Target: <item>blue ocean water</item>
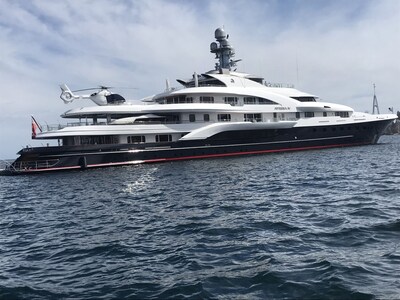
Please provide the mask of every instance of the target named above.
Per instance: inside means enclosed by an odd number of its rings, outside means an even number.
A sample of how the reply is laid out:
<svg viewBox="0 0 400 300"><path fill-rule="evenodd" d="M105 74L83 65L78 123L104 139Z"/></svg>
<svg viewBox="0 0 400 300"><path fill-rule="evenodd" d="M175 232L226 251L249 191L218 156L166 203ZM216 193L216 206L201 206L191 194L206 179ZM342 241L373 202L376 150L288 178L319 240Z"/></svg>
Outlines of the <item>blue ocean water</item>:
<svg viewBox="0 0 400 300"><path fill-rule="evenodd" d="M45 174L34 176L0 177L0 299L146 299L150 298L249 299L400 299L400 136L383 136L378 145L230 158L200 160Z"/></svg>

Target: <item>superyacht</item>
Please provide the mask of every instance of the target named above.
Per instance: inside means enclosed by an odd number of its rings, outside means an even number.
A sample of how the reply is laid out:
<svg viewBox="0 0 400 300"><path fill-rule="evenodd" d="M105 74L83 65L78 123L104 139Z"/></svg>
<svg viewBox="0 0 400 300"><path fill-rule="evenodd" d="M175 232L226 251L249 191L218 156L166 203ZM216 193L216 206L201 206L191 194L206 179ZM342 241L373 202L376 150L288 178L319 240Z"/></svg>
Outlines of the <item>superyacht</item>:
<svg viewBox="0 0 400 300"><path fill-rule="evenodd" d="M261 77L239 72L235 68L238 60L234 60L235 52L224 29L218 28L215 32L216 42L211 42L210 51L218 59L213 70L200 74L195 73L188 79L177 79L182 88L172 88L167 84L166 90L153 96L142 99L140 105L126 101L123 96L110 92L109 87L100 87L96 92L86 95L78 95L76 91L71 91L65 84L61 85L61 98L65 103L85 99L91 99L96 105L68 110L60 116L68 120L67 125L42 126L32 117L32 138L38 140L57 140L57 146L37 147L27 147L20 150L18 158L4 169L2 174L28 174L55 171L160 162L257 154L373 144L377 143L385 128L398 117L393 114L385 114L374 115L356 112L348 106L320 101L317 96L300 91L291 86L269 84Z"/></svg>

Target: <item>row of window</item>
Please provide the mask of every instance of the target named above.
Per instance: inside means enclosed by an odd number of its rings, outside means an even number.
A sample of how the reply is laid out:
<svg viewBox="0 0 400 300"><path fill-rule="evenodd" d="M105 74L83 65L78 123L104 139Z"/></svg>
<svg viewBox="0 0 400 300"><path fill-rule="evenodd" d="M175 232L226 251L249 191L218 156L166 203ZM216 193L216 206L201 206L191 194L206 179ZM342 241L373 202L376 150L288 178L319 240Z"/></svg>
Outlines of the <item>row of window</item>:
<svg viewBox="0 0 400 300"><path fill-rule="evenodd" d="M268 99L257 97L244 97L244 104L260 104L265 105L276 104L276 103Z"/></svg>
<svg viewBox="0 0 400 300"><path fill-rule="evenodd" d="M118 144L118 136L78 136L76 137L69 137L63 139L63 145L78 145L109 144ZM371 130L373 126L360 126L356 125L354 126L350 126L330 127L330 130L334 132L338 130L343 131L347 130L350 131L354 129L359 130ZM146 137L143 135L138 135L134 136L128 136L126 141L130 144L137 144L146 142ZM163 134L161 135L156 135L155 140L157 142L172 142L172 134ZM257 122L261 121L261 114L245 114L245 121L253 122ZM231 121L231 114L218 114L218 121ZM319 129L324 132L328 131L329 128L325 127ZM315 132L317 132L317 128L311 129Z"/></svg>
<svg viewBox="0 0 400 300"><path fill-rule="evenodd" d="M335 116L338 116L342 118L349 118L349 112L335 112ZM304 115L305 118L310 118L315 116L315 113L313 112L305 112ZM296 118L299 119L300 117L300 112L296 112ZM327 112L323 112L323 117L327 117Z"/></svg>
<svg viewBox="0 0 400 300"><path fill-rule="evenodd" d="M249 122L261 122L262 120L262 116L259 112L255 114L244 114L244 121ZM231 115L229 114L218 114L218 121L231 121ZM349 113L347 112L336 112L335 115L338 116L343 117L341 118L349 117ZM315 116L315 112L304 112L304 117L307 118L311 118ZM189 122L196 122L196 115L194 114L189 114ZM209 122L210 118L209 114L204 114L203 117L203 121L205 122ZM300 112L296 112L296 118L299 119L300 117ZM273 113L273 118L277 119L277 113ZM323 111L323 116L326 117L328 113L324 112Z"/></svg>
<svg viewBox="0 0 400 300"><path fill-rule="evenodd" d="M169 104L189 103L193 103L193 98L191 97L187 97L184 95L173 95L175 96L170 96L166 98L166 103Z"/></svg>
<svg viewBox="0 0 400 300"><path fill-rule="evenodd" d="M243 97L243 103L249 105L272 105L277 103L268 99L259 97L247 96L249 97ZM165 103L170 104L193 103L193 97L188 97L185 95L173 95L175 96L170 96L165 99ZM224 97L224 103L229 104L233 106L238 104L238 97L232 96ZM215 103L214 96L199 96L199 103ZM302 102L314 102L316 101L314 97L292 97L292 98ZM338 116L344 118L349 118L349 112L335 112L335 116ZM314 112L305 112L305 118L314 117ZM323 116L327 116L327 112L323 112ZM298 113L296 113L296 118L299 118Z"/></svg>
<svg viewBox="0 0 400 300"><path fill-rule="evenodd" d="M262 117L261 114L244 114L244 120L250 122L260 122L262 121ZM231 115L229 114L219 114L218 113L217 118L219 122L231 121ZM189 122L195 122L196 120L196 115L194 114L189 114ZM210 117L209 114L204 114L203 116L203 120L204 122L208 122L210 121Z"/></svg>
<svg viewBox="0 0 400 300"><path fill-rule="evenodd" d="M219 122L227 121L231 121L231 115L229 114L218 114L218 116L217 117ZM196 120L196 115L194 114L189 114L189 122L195 122ZM203 120L204 122L208 122L210 121L210 117L209 114L204 114L203 116Z"/></svg>
<svg viewBox="0 0 400 300"><path fill-rule="evenodd" d="M243 102L244 104L253 105L267 105L276 104L276 103L268 99L263 98L259 97L245 97L243 98ZM187 97L184 95L176 95L174 96L170 96L166 98L165 103L169 104L188 103L193 103L193 97ZM237 105L238 103L238 97L230 96L226 97L224 97L224 103L232 105ZM215 103L214 98L213 96L200 96L199 98L199 102L202 103Z"/></svg>
<svg viewBox="0 0 400 300"><path fill-rule="evenodd" d="M143 135L139 135L135 136L128 136L127 138L127 142L130 144L134 144L145 143L146 141L146 137ZM168 134L164 134L166 135L156 135L155 139L157 143L158 142L168 142L172 141L172 135Z"/></svg>
<svg viewBox="0 0 400 300"><path fill-rule="evenodd" d="M111 136L84 136L64 137L63 140L63 145L81 145L112 144L118 144L119 142L118 136L114 136L110 135Z"/></svg>

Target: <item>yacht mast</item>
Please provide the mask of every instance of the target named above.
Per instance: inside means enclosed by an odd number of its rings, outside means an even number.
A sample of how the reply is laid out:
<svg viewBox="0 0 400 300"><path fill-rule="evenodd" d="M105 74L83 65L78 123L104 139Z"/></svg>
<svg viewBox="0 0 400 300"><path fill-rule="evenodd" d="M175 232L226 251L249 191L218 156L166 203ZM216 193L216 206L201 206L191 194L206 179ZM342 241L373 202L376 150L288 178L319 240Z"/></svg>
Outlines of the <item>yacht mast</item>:
<svg viewBox="0 0 400 300"><path fill-rule="evenodd" d="M217 28L215 31L215 38L219 44L219 45L215 42L210 43L210 52L216 54L216 59L219 59L219 63L216 63L215 68L218 71L223 72L224 69L231 71L232 67L235 67L237 62L242 59L236 60L230 59L235 56L235 51L231 44L230 44L228 40L229 36L222 28Z"/></svg>

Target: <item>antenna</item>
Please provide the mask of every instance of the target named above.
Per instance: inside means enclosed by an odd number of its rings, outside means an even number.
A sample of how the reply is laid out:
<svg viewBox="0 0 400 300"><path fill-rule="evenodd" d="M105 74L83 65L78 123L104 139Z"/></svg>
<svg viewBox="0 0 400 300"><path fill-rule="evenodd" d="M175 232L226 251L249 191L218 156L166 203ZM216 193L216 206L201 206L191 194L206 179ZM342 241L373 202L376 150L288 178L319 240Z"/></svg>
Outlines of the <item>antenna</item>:
<svg viewBox="0 0 400 300"><path fill-rule="evenodd" d="M373 114L375 114L375 107L376 109L378 114L380 114L379 109L378 103L375 90L376 86L374 82L373 86L374 90L373 105Z"/></svg>
<svg viewBox="0 0 400 300"><path fill-rule="evenodd" d="M166 90L164 91L170 91L171 90L170 85L169 79L167 77L166 82Z"/></svg>
<svg viewBox="0 0 400 300"><path fill-rule="evenodd" d="M298 54L296 50L296 85L298 88L299 84L299 69L298 58Z"/></svg>

